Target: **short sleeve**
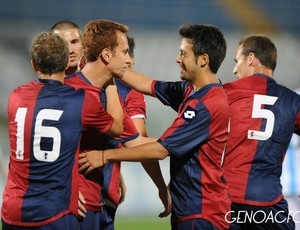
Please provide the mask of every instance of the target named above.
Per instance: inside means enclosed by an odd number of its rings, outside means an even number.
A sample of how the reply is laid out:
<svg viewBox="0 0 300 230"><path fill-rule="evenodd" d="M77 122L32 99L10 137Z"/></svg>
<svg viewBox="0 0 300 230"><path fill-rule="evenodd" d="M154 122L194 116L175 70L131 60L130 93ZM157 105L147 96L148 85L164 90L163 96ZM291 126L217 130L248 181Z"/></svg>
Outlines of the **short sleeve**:
<svg viewBox="0 0 300 230"><path fill-rule="evenodd" d="M161 144L169 151L169 153L174 155L177 157L183 157L183 155L188 153L196 148L199 148L204 141L207 141L210 135L210 127L211 117L209 112L202 102L198 102L200 103L195 107L187 106L177 117L173 123L165 132L158 141Z"/></svg>
<svg viewBox="0 0 300 230"><path fill-rule="evenodd" d="M153 96L157 97L163 104L171 107L176 111L178 111L180 105L186 96L188 86L189 87L191 87L189 83L187 81L171 82L157 81L153 81L152 86L152 92Z"/></svg>

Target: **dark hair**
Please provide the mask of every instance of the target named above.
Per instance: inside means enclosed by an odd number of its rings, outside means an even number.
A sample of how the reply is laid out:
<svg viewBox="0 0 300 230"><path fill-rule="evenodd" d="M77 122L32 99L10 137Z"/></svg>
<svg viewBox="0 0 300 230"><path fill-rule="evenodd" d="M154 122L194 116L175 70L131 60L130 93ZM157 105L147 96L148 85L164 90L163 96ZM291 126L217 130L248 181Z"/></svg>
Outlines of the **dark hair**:
<svg viewBox="0 0 300 230"><path fill-rule="evenodd" d="M127 35L128 44L129 48L128 52L130 57L133 58L134 58L134 52L135 46L135 42L133 37L128 37Z"/></svg>
<svg viewBox="0 0 300 230"><path fill-rule="evenodd" d="M83 41L82 39L84 57L86 62L96 61L99 55L104 48L108 48L114 50L118 45L116 32L119 31L125 33L128 31L128 27L122 24L117 23L113 21L107 20L95 20L86 24L83 35Z"/></svg>
<svg viewBox="0 0 300 230"><path fill-rule="evenodd" d="M203 54L207 54L209 57L209 65L210 69L213 73L217 73L218 70L226 55L226 51L227 47L225 39L222 32L216 27L211 25L199 24L188 24L180 26L179 33L183 38L187 38L191 40L193 47L193 51L196 59Z"/></svg>
<svg viewBox="0 0 300 230"><path fill-rule="evenodd" d="M243 47L242 54L248 57L249 53L253 53L258 60L259 60L261 64L269 68L273 71L275 70L277 62L277 51L276 47L272 41L266 36L262 35L251 35L240 40L239 45L243 45L241 46Z"/></svg>
<svg viewBox="0 0 300 230"><path fill-rule="evenodd" d="M31 48L31 56L32 60L38 68L41 73L46 74L51 74L60 72L64 72L67 66L68 61L69 57L69 51L67 42L60 36L53 33L47 32L43 32L34 38Z"/></svg>

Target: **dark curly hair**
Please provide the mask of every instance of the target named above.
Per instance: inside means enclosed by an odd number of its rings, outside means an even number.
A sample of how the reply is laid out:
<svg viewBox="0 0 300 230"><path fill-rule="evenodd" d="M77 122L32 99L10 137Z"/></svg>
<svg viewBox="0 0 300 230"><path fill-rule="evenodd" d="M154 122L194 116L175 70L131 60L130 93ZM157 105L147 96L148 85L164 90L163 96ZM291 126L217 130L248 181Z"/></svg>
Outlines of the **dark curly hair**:
<svg viewBox="0 0 300 230"><path fill-rule="evenodd" d="M31 48L31 56L32 60L38 68L41 73L46 74L51 74L60 72L64 72L67 66L68 61L69 57L69 51L67 42L63 38L58 35L48 32L43 32L34 38Z"/></svg>

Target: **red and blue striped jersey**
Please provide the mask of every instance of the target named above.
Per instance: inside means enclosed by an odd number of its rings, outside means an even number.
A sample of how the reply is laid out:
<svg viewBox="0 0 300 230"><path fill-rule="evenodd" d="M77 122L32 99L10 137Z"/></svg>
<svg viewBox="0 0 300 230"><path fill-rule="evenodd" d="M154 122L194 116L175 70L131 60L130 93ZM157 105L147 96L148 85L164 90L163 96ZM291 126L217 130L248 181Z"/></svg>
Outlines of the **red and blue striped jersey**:
<svg viewBox="0 0 300 230"><path fill-rule="evenodd" d="M144 98L144 95L134 90L118 79L115 80L124 110L124 132L120 138L110 138L110 144L109 148L121 148L124 146L122 144L126 142L134 139L138 137L137 131L131 119L140 118L146 118L146 106ZM119 205L120 191L119 186L120 174L120 170L121 166L120 162L110 162L103 167L104 177L104 181L102 191L103 197L111 203L116 207ZM103 102L107 100L104 98L101 101Z"/></svg>
<svg viewBox="0 0 300 230"><path fill-rule="evenodd" d="M231 114L231 126L228 141L227 151L224 164L225 178L228 183L232 202L260 206L270 206L280 201L283 197L280 179L284 157L293 133L299 134L300 120L300 96L291 90L276 83L274 79L262 74L255 75L243 78L230 83L224 84L224 88L228 96Z"/></svg>
<svg viewBox="0 0 300 230"><path fill-rule="evenodd" d="M104 203L102 194L107 194L109 189L113 201L119 202L119 189L120 167L119 162L106 165L100 169L96 169L87 175L79 174L79 188L85 199L86 203L85 207L90 210L97 211L101 210ZM104 150L112 147L112 138L94 129L89 129L83 132L80 147L80 151L97 150ZM101 102L102 106L106 109L106 97L105 90L94 86L90 82L81 72L79 72L72 75L66 76L65 83L74 87L95 93ZM130 118L124 114L123 128L124 128L119 140L125 142L136 138L138 134ZM107 183L113 181L111 184Z"/></svg>
<svg viewBox="0 0 300 230"><path fill-rule="evenodd" d="M230 225L225 221L224 217L230 209L230 202L227 185L223 177L223 173L222 164L227 140L229 121L229 107L226 95L221 84L210 84L203 87L199 90L195 92L192 84L186 81L174 82L168 82L154 81L152 87L153 94L164 104L172 107L178 114L171 126L163 134L158 141L162 145L167 149L170 155L170 187L172 199L172 221L183 221L195 218L200 218L208 220L219 229L225 229Z"/></svg>
<svg viewBox="0 0 300 230"><path fill-rule="evenodd" d="M108 131L112 125L113 119L102 107L100 102L94 95L86 93L82 90L78 90L54 80L40 80L40 82L32 82L17 88L10 95L8 107L8 114L10 145L11 152L7 183L3 194L2 217L5 222L12 225L25 226L40 226L56 220L67 213L77 215L78 201L78 149L82 130L92 126L102 132Z"/></svg>

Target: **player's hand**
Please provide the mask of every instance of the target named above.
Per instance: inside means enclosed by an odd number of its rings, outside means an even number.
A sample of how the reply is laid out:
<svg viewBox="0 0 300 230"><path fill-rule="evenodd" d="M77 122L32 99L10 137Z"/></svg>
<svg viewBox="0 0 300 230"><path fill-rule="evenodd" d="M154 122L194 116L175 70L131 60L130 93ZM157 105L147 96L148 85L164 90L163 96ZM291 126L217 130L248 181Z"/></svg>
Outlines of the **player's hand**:
<svg viewBox="0 0 300 230"><path fill-rule="evenodd" d="M119 204L123 203L125 199L127 190L127 188L122 175L120 177L119 187L120 191L120 197Z"/></svg>
<svg viewBox="0 0 300 230"><path fill-rule="evenodd" d="M160 219L161 218L166 217L171 213L172 207L172 202L170 193L169 188L170 187L166 187L166 189L164 189L161 191L159 191L159 196L165 208L165 210L159 214Z"/></svg>
<svg viewBox="0 0 300 230"><path fill-rule="evenodd" d="M84 55L83 57L82 55L78 63L77 70L80 71L82 70L85 65Z"/></svg>
<svg viewBox="0 0 300 230"><path fill-rule="evenodd" d="M108 86L116 86L114 78L111 78L111 79L107 81L104 85L105 90Z"/></svg>
<svg viewBox="0 0 300 230"><path fill-rule="evenodd" d="M101 149L101 151L94 151L84 152L79 154L79 170L80 172L84 172L86 174L90 173L94 169L102 167L104 164L104 153Z"/></svg>
<svg viewBox="0 0 300 230"><path fill-rule="evenodd" d="M84 208L84 204L86 204L84 197L79 190L79 194L78 207L78 216L76 217L81 218L85 218L85 214L87 211L85 207Z"/></svg>

